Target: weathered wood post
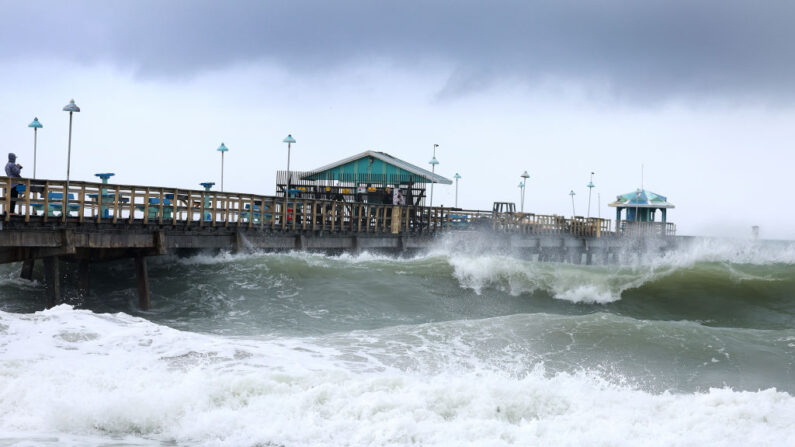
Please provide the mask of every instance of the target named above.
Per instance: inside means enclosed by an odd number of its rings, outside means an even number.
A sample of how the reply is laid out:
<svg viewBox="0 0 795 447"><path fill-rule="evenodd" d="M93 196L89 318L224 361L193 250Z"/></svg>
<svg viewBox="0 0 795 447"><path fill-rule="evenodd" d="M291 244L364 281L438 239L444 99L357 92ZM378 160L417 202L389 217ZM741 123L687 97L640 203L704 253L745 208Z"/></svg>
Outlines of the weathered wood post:
<svg viewBox="0 0 795 447"><path fill-rule="evenodd" d="M137 255L135 258L137 285L139 296L139 307L143 310L148 310L150 306L150 294L149 281L145 257L141 255Z"/></svg>
<svg viewBox="0 0 795 447"><path fill-rule="evenodd" d="M28 280L32 280L33 271L34 267L35 259L24 260L23 262L20 274L20 278Z"/></svg>
<svg viewBox="0 0 795 447"><path fill-rule="evenodd" d="M51 308L60 303L61 299L59 258L55 256L44 257L45 275L46 303L46 308Z"/></svg>

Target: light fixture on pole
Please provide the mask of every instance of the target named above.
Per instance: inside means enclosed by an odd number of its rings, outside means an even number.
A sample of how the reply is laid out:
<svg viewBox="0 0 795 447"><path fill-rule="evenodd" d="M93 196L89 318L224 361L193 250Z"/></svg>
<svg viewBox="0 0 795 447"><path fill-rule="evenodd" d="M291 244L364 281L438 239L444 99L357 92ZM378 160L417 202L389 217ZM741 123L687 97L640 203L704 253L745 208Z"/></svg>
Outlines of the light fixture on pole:
<svg viewBox="0 0 795 447"><path fill-rule="evenodd" d="M572 204L572 215L573 217L576 216L574 201L574 195L576 194L572 189L569 194L571 196Z"/></svg>
<svg viewBox="0 0 795 447"><path fill-rule="evenodd" d="M589 173L591 174L590 180L587 186L589 188L589 192L588 205L586 218L590 218L590 210L591 196L592 190L594 187L594 185L592 181L593 179L594 172Z"/></svg>
<svg viewBox="0 0 795 447"><path fill-rule="evenodd" d="M433 148L433 157L429 163L430 164L432 165L432 173L435 174L435 168L439 163L435 156L435 152L437 147L440 145L434 143ZM435 179L431 177L431 184L430 205L428 206L432 207L433 205L433 194Z"/></svg>
<svg viewBox="0 0 795 447"><path fill-rule="evenodd" d="M457 209L458 205L458 183L461 178L463 178L458 174L460 173L456 173L454 176L454 178L456 182L455 201L455 206Z"/></svg>
<svg viewBox="0 0 795 447"><path fill-rule="evenodd" d="M34 129L34 146L33 177L35 180L36 176L36 171L37 149L37 133L38 129L43 128L43 125L38 121L37 117L27 126Z"/></svg>
<svg viewBox="0 0 795 447"><path fill-rule="evenodd" d="M291 179L290 166L291 144L296 143L296 140L289 133L287 137L283 139L283 142L288 144L288 149L287 172L287 180L286 184L285 197L289 196L290 183Z"/></svg>
<svg viewBox="0 0 795 447"><path fill-rule="evenodd" d="M223 142L220 145L217 150L222 153L221 154L221 192L225 191L224 190L224 155L228 150L228 149Z"/></svg>
<svg viewBox="0 0 795 447"><path fill-rule="evenodd" d="M68 200L68 195L70 175L71 144L72 136L72 129L73 113L80 112L80 108L76 105L74 99L73 99L61 110L69 112L69 128L68 147L67 170L66 183L66 187L64 193L64 200ZM65 209L64 211L64 217L66 214Z"/></svg>
<svg viewBox="0 0 795 447"><path fill-rule="evenodd" d="M527 179L530 177L527 171L525 170L520 176L523 180L522 184L521 205L521 212L524 213L525 191Z"/></svg>

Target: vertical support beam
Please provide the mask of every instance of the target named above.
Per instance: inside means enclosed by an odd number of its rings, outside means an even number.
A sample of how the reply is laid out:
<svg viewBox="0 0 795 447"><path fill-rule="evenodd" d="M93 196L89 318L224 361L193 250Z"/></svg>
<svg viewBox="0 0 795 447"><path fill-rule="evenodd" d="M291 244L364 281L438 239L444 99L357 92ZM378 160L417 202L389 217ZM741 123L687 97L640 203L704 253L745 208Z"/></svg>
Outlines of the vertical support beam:
<svg viewBox="0 0 795 447"><path fill-rule="evenodd" d="M61 301L60 278L59 260L57 256L44 257L45 274L46 302L46 308L51 308L60 303Z"/></svg>
<svg viewBox="0 0 795 447"><path fill-rule="evenodd" d="M86 296L89 294L90 286L90 271L89 264L88 260L80 260L78 266L78 294L81 296Z"/></svg>
<svg viewBox="0 0 795 447"><path fill-rule="evenodd" d="M246 245L244 237L240 230L237 230L234 235L234 253L241 253L246 251Z"/></svg>
<svg viewBox="0 0 795 447"><path fill-rule="evenodd" d="M21 269L20 278L28 280L32 280L35 259L32 259L24 261Z"/></svg>
<svg viewBox="0 0 795 447"><path fill-rule="evenodd" d="M352 237L353 246L352 247L352 251L354 255L359 255L361 251L360 240L358 235L356 235Z"/></svg>
<svg viewBox="0 0 795 447"><path fill-rule="evenodd" d="M135 257L136 276L139 299L139 307L143 310L148 310L150 307L150 294L149 281L146 260L144 256L139 255Z"/></svg>

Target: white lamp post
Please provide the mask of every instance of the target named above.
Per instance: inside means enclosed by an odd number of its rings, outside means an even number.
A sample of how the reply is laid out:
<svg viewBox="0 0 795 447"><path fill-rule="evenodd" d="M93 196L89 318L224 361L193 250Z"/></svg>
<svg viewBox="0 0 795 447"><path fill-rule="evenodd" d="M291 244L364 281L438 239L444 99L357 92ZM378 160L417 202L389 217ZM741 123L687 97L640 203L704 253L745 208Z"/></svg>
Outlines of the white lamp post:
<svg viewBox="0 0 795 447"><path fill-rule="evenodd" d="M458 186L459 180L462 178L457 172L454 176L454 178L456 182L455 201L455 207L458 208Z"/></svg>
<svg viewBox="0 0 795 447"><path fill-rule="evenodd" d="M35 119L27 126L34 129L34 155L33 174L33 178L36 179L36 171L37 149L37 132L39 128L43 128L43 125L39 122L37 118L33 118Z"/></svg>
<svg viewBox="0 0 795 447"><path fill-rule="evenodd" d="M527 171L524 171L520 176L523 180L521 184L522 189L521 198L521 212L524 213L525 191L527 179L530 177Z"/></svg>
<svg viewBox="0 0 795 447"><path fill-rule="evenodd" d="M288 149L287 172L287 184L285 193L285 197L288 197L289 195L291 177L290 170L290 164L291 144L296 143L296 141L291 134L287 134L289 135L283 139L283 142L288 144Z"/></svg>
<svg viewBox="0 0 795 447"><path fill-rule="evenodd" d="M576 194L572 189L569 194L571 196L572 206L572 217L576 216L574 201L574 195Z"/></svg>
<svg viewBox="0 0 795 447"><path fill-rule="evenodd" d="M435 152L437 147L440 145L434 143L433 148L433 157L431 161L428 163L432 165L432 173L436 174L435 173L435 168L439 163L435 156ZM430 207L434 206L433 205L433 192L435 180L432 177L431 182Z"/></svg>
<svg viewBox="0 0 795 447"><path fill-rule="evenodd" d="M71 144L72 136L72 129L73 113L80 112L80 108L76 105L74 99L73 99L61 110L69 112L69 128L68 147L67 170L66 183L66 187L64 193L64 199L68 201L68 195L70 175ZM66 214L66 210L62 210L64 211L64 217Z"/></svg>
<svg viewBox="0 0 795 447"><path fill-rule="evenodd" d="M590 216L590 210L591 196L592 190L594 187L594 185L592 181L594 173L595 172L591 172L591 175L590 180L587 186L589 189L589 193L588 204L587 213L586 217L589 218Z"/></svg>
<svg viewBox="0 0 795 447"><path fill-rule="evenodd" d="M223 142L220 145L217 150L222 153L221 154L221 192L225 191L224 190L224 155L228 150L228 149Z"/></svg>

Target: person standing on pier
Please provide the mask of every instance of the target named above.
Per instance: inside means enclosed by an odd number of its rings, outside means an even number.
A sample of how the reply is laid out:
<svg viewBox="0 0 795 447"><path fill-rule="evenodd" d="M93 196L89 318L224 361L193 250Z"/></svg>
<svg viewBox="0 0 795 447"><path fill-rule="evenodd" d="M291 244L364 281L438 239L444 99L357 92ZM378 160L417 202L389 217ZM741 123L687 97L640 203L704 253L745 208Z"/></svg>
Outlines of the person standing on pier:
<svg viewBox="0 0 795 447"><path fill-rule="evenodd" d="M21 178L21 172L22 166L16 163L16 155L13 153L8 153L8 162L5 167L5 171L7 176L11 178ZM10 212L13 216L15 214L15 210L16 200L18 196L18 192L17 187L18 183L11 183L10 188L10 194L11 198L10 203Z"/></svg>

